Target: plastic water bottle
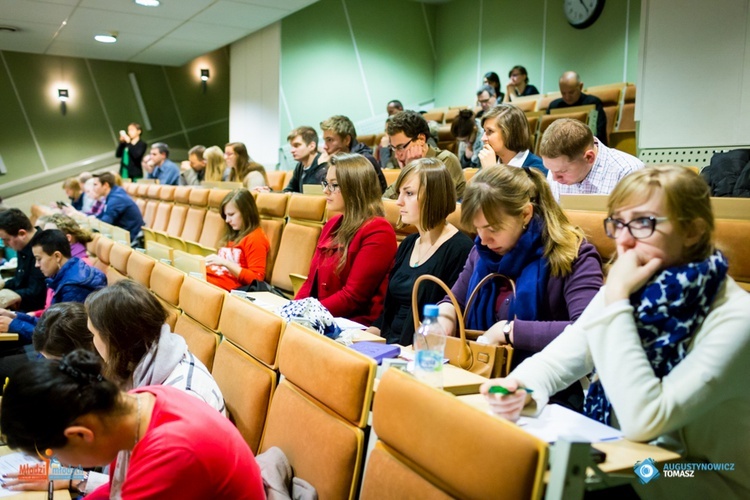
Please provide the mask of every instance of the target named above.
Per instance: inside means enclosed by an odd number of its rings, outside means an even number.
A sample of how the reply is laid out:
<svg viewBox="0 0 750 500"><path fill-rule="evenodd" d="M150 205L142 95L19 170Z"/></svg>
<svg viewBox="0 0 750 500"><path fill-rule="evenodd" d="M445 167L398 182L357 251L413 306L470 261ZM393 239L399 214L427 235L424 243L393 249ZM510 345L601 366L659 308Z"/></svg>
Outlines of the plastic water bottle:
<svg viewBox="0 0 750 500"><path fill-rule="evenodd" d="M414 335L413 348L415 352L414 375L419 379L435 387L443 388L443 363L446 340L446 333L437 320L439 310L437 305L424 305L424 319L419 328Z"/></svg>

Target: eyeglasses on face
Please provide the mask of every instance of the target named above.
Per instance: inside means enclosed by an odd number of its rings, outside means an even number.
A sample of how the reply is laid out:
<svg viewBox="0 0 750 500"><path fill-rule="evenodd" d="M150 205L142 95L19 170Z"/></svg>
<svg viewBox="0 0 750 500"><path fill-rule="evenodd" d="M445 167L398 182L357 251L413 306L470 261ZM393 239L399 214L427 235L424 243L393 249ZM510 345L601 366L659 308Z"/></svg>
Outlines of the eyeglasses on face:
<svg viewBox="0 0 750 500"><path fill-rule="evenodd" d="M618 238L623 228L627 228L631 236L636 239L642 239L650 237L654 232L657 224L669 220L669 217L663 217L645 216L636 218L626 223L622 220L609 217L604 220L604 227L606 235L610 238L614 239Z"/></svg>
<svg viewBox="0 0 750 500"><path fill-rule="evenodd" d="M397 146L389 145L390 150L393 152L403 152L414 140L413 138L411 139L405 143Z"/></svg>
<svg viewBox="0 0 750 500"><path fill-rule="evenodd" d="M334 182L330 183L329 184L326 180L322 180L321 183L323 190L329 190L329 192L334 193L338 191L339 189L339 184Z"/></svg>

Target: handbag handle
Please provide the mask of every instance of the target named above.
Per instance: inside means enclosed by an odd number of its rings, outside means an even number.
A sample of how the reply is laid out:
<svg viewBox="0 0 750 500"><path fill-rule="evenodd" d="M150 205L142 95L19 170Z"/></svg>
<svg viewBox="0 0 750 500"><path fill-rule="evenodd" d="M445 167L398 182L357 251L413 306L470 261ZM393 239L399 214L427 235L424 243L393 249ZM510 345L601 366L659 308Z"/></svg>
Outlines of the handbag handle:
<svg viewBox="0 0 750 500"><path fill-rule="evenodd" d="M480 280L479 282L472 291L466 304L464 315L468 315L471 307L477 295L479 289L492 279L496 277L500 277L506 279L510 284L512 290L514 301L516 297L516 287L514 281L510 278L502 274L498 273L490 273Z"/></svg>
<svg viewBox="0 0 750 500"><path fill-rule="evenodd" d="M419 314L417 298L419 285L425 281L431 281L439 286L444 290L451 301L456 311L459 334L461 341L461 346L458 361L458 366L466 370L471 367L473 360L471 350L466 340L464 320L463 314L455 297L448 286L443 281L436 277L428 274L418 276L413 286L412 293L412 309L415 333L419 327Z"/></svg>

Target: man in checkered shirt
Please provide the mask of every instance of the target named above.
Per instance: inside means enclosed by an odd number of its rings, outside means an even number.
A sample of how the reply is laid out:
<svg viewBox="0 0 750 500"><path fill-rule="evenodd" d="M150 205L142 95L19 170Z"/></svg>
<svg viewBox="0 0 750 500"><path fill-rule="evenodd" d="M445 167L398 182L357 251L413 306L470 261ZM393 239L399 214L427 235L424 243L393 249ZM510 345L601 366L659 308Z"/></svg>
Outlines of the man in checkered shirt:
<svg viewBox="0 0 750 500"><path fill-rule="evenodd" d="M609 194L614 188L621 178L634 171L644 168L644 163L631 155L605 146L594 137L589 127L578 120L560 119L552 123L545 132L540 145L540 155L548 171L548 181L555 199L559 200L561 194Z"/></svg>

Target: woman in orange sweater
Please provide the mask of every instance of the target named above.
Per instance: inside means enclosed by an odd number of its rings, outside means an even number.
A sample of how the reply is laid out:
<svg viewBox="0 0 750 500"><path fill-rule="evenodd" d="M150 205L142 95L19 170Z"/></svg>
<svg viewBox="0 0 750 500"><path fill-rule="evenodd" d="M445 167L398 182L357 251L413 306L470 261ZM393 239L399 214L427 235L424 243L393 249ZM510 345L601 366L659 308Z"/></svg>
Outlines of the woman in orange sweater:
<svg viewBox="0 0 750 500"><path fill-rule="evenodd" d="M254 280L264 281L266 269L266 260L270 245L268 240L260 226L260 217L253 195L246 189L242 188L233 191L226 196L221 204L220 211L226 223L225 234L221 241L221 247L216 254L209 255L206 259L207 281L226 290L231 290L249 284Z"/></svg>

